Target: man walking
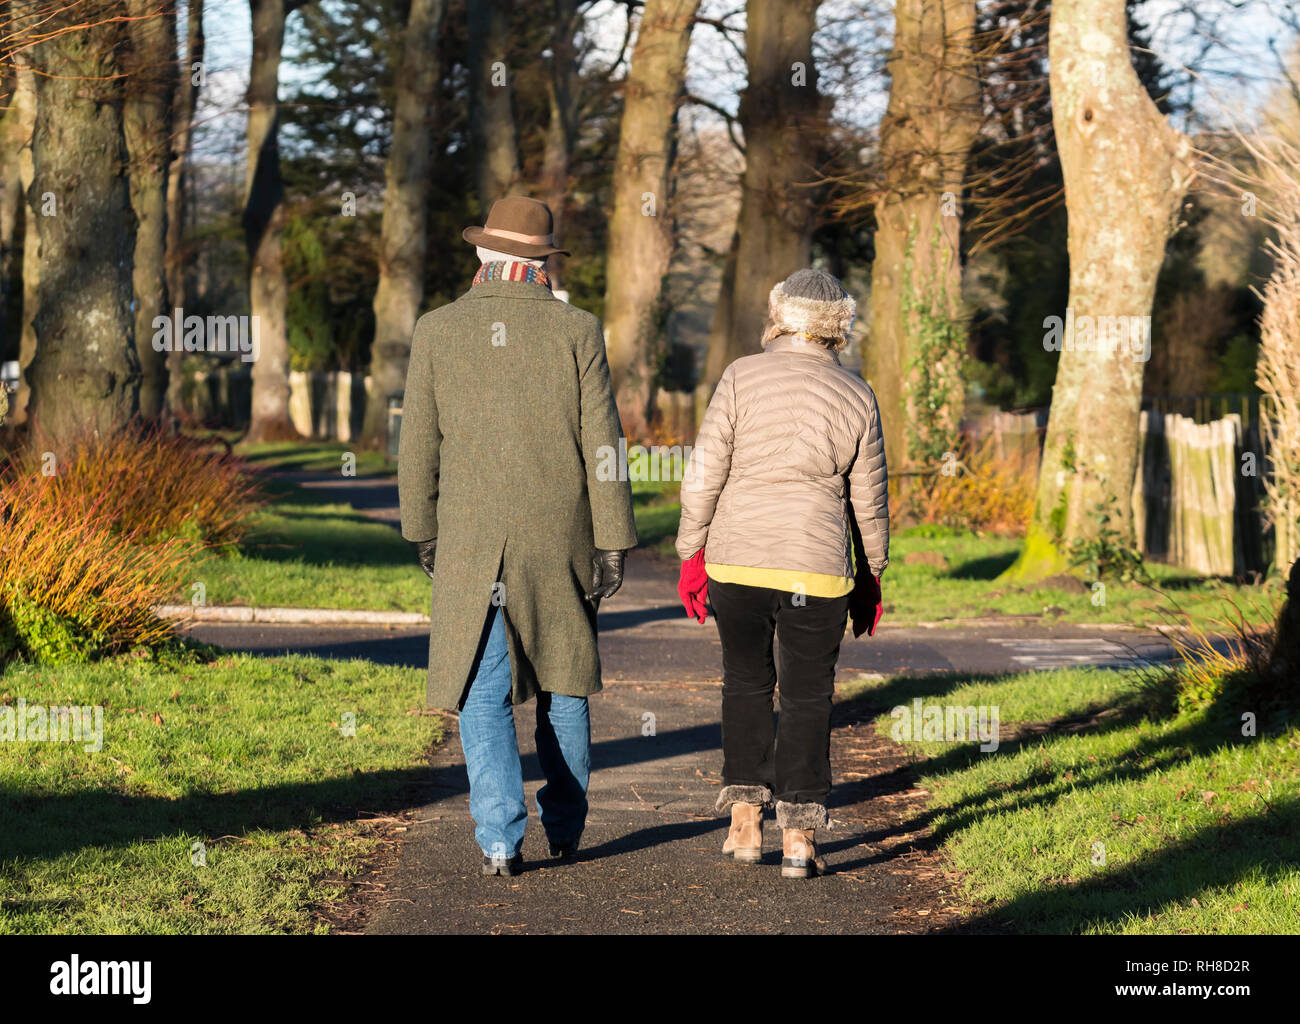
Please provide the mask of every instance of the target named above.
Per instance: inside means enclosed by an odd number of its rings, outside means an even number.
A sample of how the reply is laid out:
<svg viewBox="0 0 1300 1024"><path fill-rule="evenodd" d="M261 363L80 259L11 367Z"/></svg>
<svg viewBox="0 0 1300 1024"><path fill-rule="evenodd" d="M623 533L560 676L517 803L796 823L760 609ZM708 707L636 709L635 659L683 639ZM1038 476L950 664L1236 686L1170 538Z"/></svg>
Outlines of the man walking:
<svg viewBox="0 0 1300 1024"><path fill-rule="evenodd" d="M587 697L601 689L595 608L622 584L624 553L637 544L629 483L598 478L597 465L617 449L622 434L611 389L601 326L597 318L553 297L543 263L554 248L551 212L543 202L511 196L494 203L484 227L466 228L463 238L477 247L482 265L465 295L419 319L414 332L405 394L399 460L402 534L416 545L420 564L433 581L427 701L433 707L460 707L459 730L470 782L470 807L485 874L517 874L527 813L512 705L537 699L536 747L547 784L537 793L537 809L554 858L574 858L586 819L590 734Z"/></svg>

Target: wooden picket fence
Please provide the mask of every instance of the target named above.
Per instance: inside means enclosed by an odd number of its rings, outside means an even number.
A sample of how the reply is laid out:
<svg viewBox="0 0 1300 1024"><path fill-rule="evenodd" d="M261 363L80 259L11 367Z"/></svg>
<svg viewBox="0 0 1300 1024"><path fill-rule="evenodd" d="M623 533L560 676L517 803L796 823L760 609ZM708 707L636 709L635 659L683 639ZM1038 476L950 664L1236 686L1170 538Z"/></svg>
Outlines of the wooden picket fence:
<svg viewBox="0 0 1300 1024"><path fill-rule="evenodd" d="M1133 495L1134 527L1142 554L1208 575L1231 576L1248 568L1243 539L1241 496L1243 435L1242 418L1236 412L1204 424L1181 415L1149 410L1141 412L1139 459Z"/></svg>
<svg viewBox="0 0 1300 1024"><path fill-rule="evenodd" d="M1138 547L1145 557L1209 575L1230 576L1266 569L1271 559L1271 534L1261 516L1262 475L1269 466L1260 435L1258 396L1230 395L1152 396L1141 414L1139 458L1133 497L1134 524ZM357 435L366 398L365 378L359 373L291 373L290 417L304 436L348 440ZM1048 412L1044 408L1018 412L972 409L962 424L965 437L1002 458L1021 456L1026 473L1036 473ZM247 425L252 385L246 365L236 363L195 375L186 382L186 405L197 418L209 423L235 427ZM694 434L694 396L689 392L659 391L658 400L663 434L689 440ZM1243 472L1243 455L1255 466L1253 472Z"/></svg>
<svg viewBox="0 0 1300 1024"><path fill-rule="evenodd" d="M1038 458L1040 454L1048 417L1047 406L1023 411L1002 411L994 409L969 410L961 425L962 433L977 449L986 446L990 454L999 460L1018 459L1026 464L1031 472L1036 472Z"/></svg>
<svg viewBox="0 0 1300 1024"><path fill-rule="evenodd" d="M1177 566L1207 575L1230 576L1266 570L1271 559L1270 533L1261 514L1262 476L1270 467L1260 434L1260 408L1258 396L1231 394L1153 397L1141 414L1138 463L1133 494L1134 525L1138 548L1147 559ZM978 443L990 443L999 456L1025 452L1027 471L1035 473L1048 413L1047 408L1015 413L985 411L963 423L963 433Z"/></svg>
<svg viewBox="0 0 1300 1024"><path fill-rule="evenodd" d="M290 394L289 413L294 426L305 438L350 441L359 436L365 411L367 376L342 372L306 372L292 371L289 375ZM207 371L190 373L184 384L183 397L186 408L195 419L209 425L240 429L247 426L251 412L251 376L248 364L232 362Z"/></svg>

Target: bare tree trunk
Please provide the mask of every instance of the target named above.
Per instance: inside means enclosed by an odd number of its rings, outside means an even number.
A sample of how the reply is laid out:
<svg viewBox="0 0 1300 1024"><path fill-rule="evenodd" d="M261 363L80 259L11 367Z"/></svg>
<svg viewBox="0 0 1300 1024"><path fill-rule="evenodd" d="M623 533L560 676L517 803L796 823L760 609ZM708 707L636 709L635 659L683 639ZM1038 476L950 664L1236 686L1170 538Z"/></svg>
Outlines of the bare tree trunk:
<svg viewBox="0 0 1300 1024"><path fill-rule="evenodd" d="M1142 376L1151 341L1143 326L1150 314L1157 276L1183 195L1193 172L1189 143L1160 114L1134 72L1128 47L1125 0L1054 0L1049 45L1054 130L1063 168L1069 224L1070 303L1051 347L1062 343L1033 516L1020 559L1008 572L1009 577L1032 578L1070 569L1072 543L1097 537L1102 525L1118 533L1120 543L1132 544L1132 492L1137 453Z"/></svg>
<svg viewBox="0 0 1300 1024"><path fill-rule="evenodd" d="M100 435L117 431L138 411L139 367L134 348L134 325L131 310L134 219L127 182L120 71L117 55L124 41L121 0L94 0L90 3L56 11L41 24L46 33L78 27L52 36L33 47L37 109L34 137L34 180L29 198L39 221L41 272L34 323L39 345L30 372L32 391L31 413L43 435L58 445L85 429Z"/></svg>
<svg viewBox="0 0 1300 1024"><path fill-rule="evenodd" d="M677 107L683 91L686 57L699 0L646 0L624 90L624 105L613 181L614 207L609 228L605 328L611 375L624 429L630 436L641 436L648 430L654 415L654 379L661 347L664 281L674 246L674 219L670 201Z"/></svg>
<svg viewBox="0 0 1300 1024"><path fill-rule="evenodd" d="M176 63L175 13L174 0L159 5L157 0L127 0L130 48L127 63L127 98L124 110L124 131L130 162L130 196L138 220L134 251L135 335L137 356L141 367L140 414L145 420L154 420L162 413L167 384L166 352L154 349L154 319L170 314L166 277L167 183L172 104L175 91Z"/></svg>
<svg viewBox="0 0 1300 1024"><path fill-rule="evenodd" d="M6 107L0 115L0 235L0 329L7 337L9 316L17 286L19 270L16 241L20 229L23 204L19 163L20 152L27 139L13 100L16 92L16 67L9 65L0 70L0 95L6 97ZM12 11L8 4L2 4L0 8L7 16Z"/></svg>
<svg viewBox="0 0 1300 1024"><path fill-rule="evenodd" d="M731 302L725 309L726 281L711 327L706 371L697 405L707 401L726 366L738 357L759 351L770 289L795 270L808 266L814 205L811 184L815 178L818 153L822 145L823 104L818 95L811 43L820 0L748 0L746 40L748 83L740 99L739 118L743 129L746 159Z"/></svg>
<svg viewBox="0 0 1300 1024"><path fill-rule="evenodd" d="M872 269L871 329L863 344L864 372L878 398L887 457L891 469L936 462L955 445L964 397L962 370L966 347L966 318L961 295L960 204L967 157L979 127L979 85L971 57L975 15L974 0L899 0L895 7L895 37L889 65L891 82L888 106L880 130L881 190L876 202L875 258Z"/></svg>
<svg viewBox="0 0 1300 1024"><path fill-rule="evenodd" d="M733 233L723 265L718 296L715 306L706 358L704 373L697 385L694 397L694 418L696 425L701 422L711 399L714 388L731 360L729 346L721 342L733 335L733 322L736 273L740 246L740 238L738 229Z"/></svg>
<svg viewBox="0 0 1300 1024"><path fill-rule="evenodd" d="M551 61L547 83L549 118L544 141L540 196L552 211L554 235L557 243L562 245L569 186L569 169L576 136L576 104L574 80L576 74L577 56L574 41L581 22L577 0L553 0L554 22L551 37ZM556 292L563 290L564 257L556 253L547 260L547 271Z"/></svg>
<svg viewBox="0 0 1300 1024"><path fill-rule="evenodd" d="M187 0L186 59L177 83L166 197L166 280L168 296L173 306L183 308L186 300L185 283L184 220L185 198L188 183L185 172L191 146L192 130L203 74L205 39L203 27L204 0ZM167 385L166 407L174 418L182 418L183 402L182 352L178 349L166 355Z"/></svg>
<svg viewBox="0 0 1300 1024"><path fill-rule="evenodd" d="M31 393L29 370L36 353L37 341L34 319L37 308L41 261L39 214L31 206L31 187L35 177L33 145L36 111L35 83L29 62L19 57L16 72L16 90L13 102L20 124L25 125L25 141L19 153L19 178L24 236L22 271L22 315L19 358L20 370L19 385L11 421L16 424L27 422Z"/></svg>
<svg viewBox="0 0 1300 1024"><path fill-rule="evenodd" d="M550 116L544 139L543 160L541 175L541 198L552 212L554 237L558 246L563 244L562 233L567 202L569 167L572 150L572 144L566 128L562 102L553 81L547 84ZM563 290L564 258L561 254L554 254L547 259L546 268L554 290Z"/></svg>
<svg viewBox="0 0 1300 1024"><path fill-rule="evenodd" d="M18 64L8 64L0 74L0 93L6 97L6 106L0 118L0 254L0 328L7 341L0 349L6 348L10 322L21 291L18 237L24 223L23 212L25 203L21 172L21 153L30 140L30 124L23 125L17 103ZM12 17L13 7L7 3L0 6L6 15Z"/></svg>
<svg viewBox="0 0 1300 1024"><path fill-rule="evenodd" d="M278 144L278 75L287 13L296 8L283 0L249 0L252 12L253 47L248 94L248 153L243 222L250 269L250 308L259 349L252 365L252 417L246 439L254 441L293 439L299 436L289 417L289 352L286 314L288 291L281 250L286 213Z"/></svg>
<svg viewBox="0 0 1300 1024"><path fill-rule="evenodd" d="M11 403L11 423L25 423L30 392L26 372L35 351L35 337L31 322L34 313L35 293L28 294L27 284L34 286L39 268L39 241L38 228L28 205L27 190L32 180L32 137L35 113L34 88L30 66L22 51L14 55L12 68L6 76L6 88L10 95L8 107L4 114L0 142L4 146L3 174L3 204L0 208L0 241L3 245L3 307L0 311L4 328L8 329L15 307L21 309L19 362L20 370L18 391ZM21 261L17 242L20 231L23 239Z"/></svg>
<svg viewBox="0 0 1300 1024"><path fill-rule="evenodd" d="M439 75L437 53L439 30L445 6L444 0L412 0L398 76L392 141L385 171L385 194L379 256L379 282L373 306L376 324L371 354L370 379L362 444L377 447L386 436L386 397L404 389L412 333L422 299L426 249L427 203L431 164L430 119Z"/></svg>
<svg viewBox="0 0 1300 1024"><path fill-rule="evenodd" d="M482 214L485 218L492 203L507 194L520 176L508 59L512 3L508 0L474 0L468 6L469 27L470 103L471 124L474 135L478 168L478 195Z"/></svg>

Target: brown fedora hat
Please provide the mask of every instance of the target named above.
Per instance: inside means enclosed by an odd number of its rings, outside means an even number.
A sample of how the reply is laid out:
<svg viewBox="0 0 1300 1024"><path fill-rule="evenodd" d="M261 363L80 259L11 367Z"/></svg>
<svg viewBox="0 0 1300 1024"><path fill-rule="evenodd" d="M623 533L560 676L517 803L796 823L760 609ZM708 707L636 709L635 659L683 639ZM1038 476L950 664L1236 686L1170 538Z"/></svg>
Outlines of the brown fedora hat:
<svg viewBox="0 0 1300 1024"><path fill-rule="evenodd" d="M509 196L492 203L485 227L473 226L463 230L463 239L472 244L527 259L539 259L554 254L571 255L566 251L554 247L552 213L544 202L522 196Z"/></svg>

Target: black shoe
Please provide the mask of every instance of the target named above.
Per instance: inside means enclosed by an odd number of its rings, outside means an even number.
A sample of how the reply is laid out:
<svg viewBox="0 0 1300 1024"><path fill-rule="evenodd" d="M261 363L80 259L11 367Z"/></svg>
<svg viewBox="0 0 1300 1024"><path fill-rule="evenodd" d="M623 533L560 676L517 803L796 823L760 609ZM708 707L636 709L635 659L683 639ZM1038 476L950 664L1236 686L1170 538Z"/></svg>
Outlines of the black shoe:
<svg viewBox="0 0 1300 1024"><path fill-rule="evenodd" d="M572 843L559 845L553 844L550 845L550 853L551 857L566 863L575 861L577 857L578 847L578 841Z"/></svg>
<svg viewBox="0 0 1300 1024"><path fill-rule="evenodd" d="M503 876L512 877L519 874L522 870L523 859L521 854L517 854L510 858L495 857L484 854L482 861L482 874L489 876Z"/></svg>

